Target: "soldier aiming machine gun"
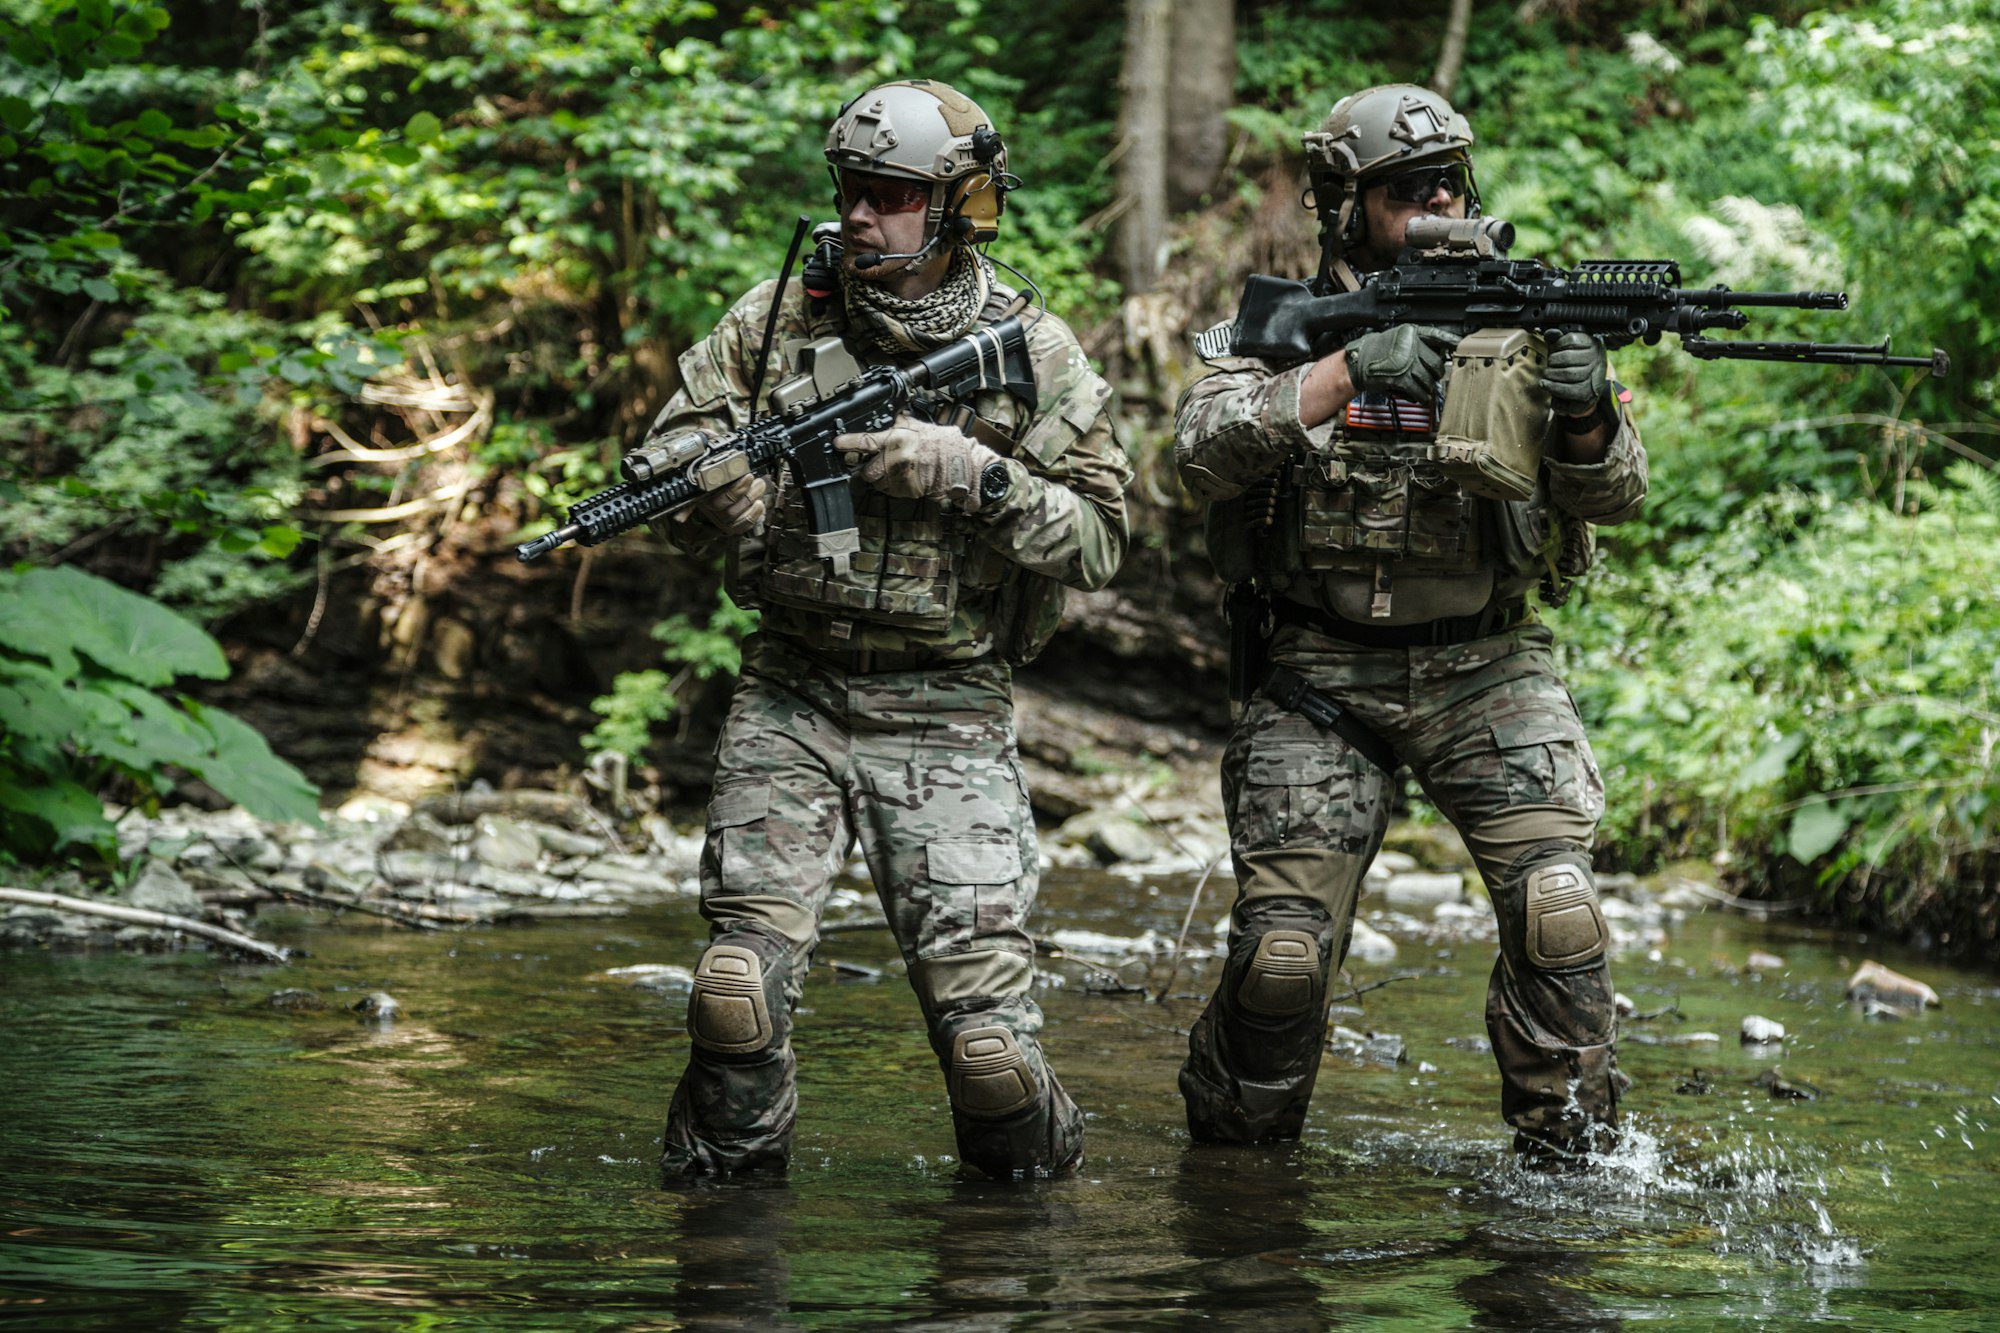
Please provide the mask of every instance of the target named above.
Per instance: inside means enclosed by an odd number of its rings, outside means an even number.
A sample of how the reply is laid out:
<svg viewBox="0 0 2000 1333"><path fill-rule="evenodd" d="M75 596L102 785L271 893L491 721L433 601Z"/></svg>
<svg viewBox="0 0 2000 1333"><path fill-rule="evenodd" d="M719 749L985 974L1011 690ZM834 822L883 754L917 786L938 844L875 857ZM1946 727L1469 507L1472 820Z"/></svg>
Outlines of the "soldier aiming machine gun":
<svg viewBox="0 0 2000 1333"><path fill-rule="evenodd" d="M1395 266L1366 276L1359 291L1319 295L1306 283L1258 274L1248 278L1235 321L1210 329L1195 340L1204 356L1236 355L1292 364L1328 354L1362 331L1410 322L1469 330L1492 328L1589 333L1612 349L1674 333L1695 358L1923 367L1941 379L1950 367L1946 352L1934 349L1928 357L1890 356L1889 345L1730 340L1705 337L1706 329L1743 329L1749 320L1739 306L1845 310L1848 298L1841 292L1737 292L1724 287L1683 289L1676 261L1588 261L1569 271L1505 257L1515 238L1513 225L1499 219L1422 217L1408 223L1403 254Z"/></svg>
<svg viewBox="0 0 2000 1333"><path fill-rule="evenodd" d="M516 546L517 559L528 563L570 542L591 546L690 506L709 493L750 473L771 474L787 463L805 492L809 530L817 553L832 574L844 575L859 544L849 478L832 445L838 435L886 429L921 390L959 401L980 390L1007 391L1032 409L1038 397L1022 319L1012 314L902 365L863 369L836 337L790 345L796 373L770 391L770 411L721 439L699 430L651 438L621 460L622 482L576 504L554 531Z"/></svg>

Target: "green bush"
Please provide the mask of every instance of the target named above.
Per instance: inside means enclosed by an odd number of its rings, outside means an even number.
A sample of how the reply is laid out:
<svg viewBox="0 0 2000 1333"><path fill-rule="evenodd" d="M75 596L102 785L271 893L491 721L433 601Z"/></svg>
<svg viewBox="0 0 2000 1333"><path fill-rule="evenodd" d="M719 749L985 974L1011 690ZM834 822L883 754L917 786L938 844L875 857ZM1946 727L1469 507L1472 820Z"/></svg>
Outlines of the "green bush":
<svg viewBox="0 0 2000 1333"><path fill-rule="evenodd" d="M87 573L61 566L0 572L0 855L42 859L76 848L115 857L114 831L97 793L114 782L149 807L172 788L177 773L193 775L261 818L317 821L316 790L291 766L275 757L260 734L223 710L165 691L181 675L220 680L229 673L221 649L204 631L161 605Z"/></svg>
<svg viewBox="0 0 2000 1333"><path fill-rule="evenodd" d="M1609 806L1604 835L1626 857L1724 852L1758 884L1810 879L1827 910L1906 925L1963 887L1989 881L2000 858L2000 607L1989 594L2000 559L2000 477L1962 462L1938 485L1920 484L1910 493L1918 512L1899 515L1877 504L1784 489L1755 503L1726 531L1678 546L1669 560L1599 580L1582 603L1559 614L1573 684L1606 774Z"/></svg>

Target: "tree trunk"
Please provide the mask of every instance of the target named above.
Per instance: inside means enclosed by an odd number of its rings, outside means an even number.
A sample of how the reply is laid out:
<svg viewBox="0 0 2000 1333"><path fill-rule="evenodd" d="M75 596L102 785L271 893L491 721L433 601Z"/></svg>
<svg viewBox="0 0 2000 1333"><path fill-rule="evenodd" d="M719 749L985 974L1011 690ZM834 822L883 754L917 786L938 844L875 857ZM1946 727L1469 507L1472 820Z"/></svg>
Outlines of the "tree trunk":
<svg viewBox="0 0 2000 1333"><path fill-rule="evenodd" d="M1193 207L1214 188L1229 147L1225 115L1232 104L1236 61L1234 45L1234 0L1173 0L1167 140L1168 204L1176 212Z"/></svg>
<svg viewBox="0 0 2000 1333"><path fill-rule="evenodd" d="M1471 0L1452 0L1451 6L1438 64L1430 85L1440 96L1450 99L1462 64L1469 32L1472 6Z"/></svg>
<svg viewBox="0 0 2000 1333"><path fill-rule="evenodd" d="M1172 0L1127 0L1127 29L1121 85L1118 174L1120 199L1115 244L1118 273L1128 296L1148 292L1157 280L1166 231L1167 132Z"/></svg>

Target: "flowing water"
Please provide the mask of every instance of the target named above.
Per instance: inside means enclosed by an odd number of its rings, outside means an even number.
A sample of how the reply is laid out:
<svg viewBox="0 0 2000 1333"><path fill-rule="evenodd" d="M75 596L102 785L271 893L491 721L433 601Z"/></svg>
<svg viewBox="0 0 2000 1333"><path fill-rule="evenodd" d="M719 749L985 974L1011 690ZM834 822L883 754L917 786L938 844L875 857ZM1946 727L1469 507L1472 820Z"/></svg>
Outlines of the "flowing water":
<svg viewBox="0 0 2000 1333"><path fill-rule="evenodd" d="M1355 968L1357 981L1414 971L1336 1016L1347 1028L1402 1036L1403 1064L1328 1055L1304 1141L1282 1149L1191 1149L1173 1084L1183 1038L1214 965L1184 967L1167 1004L1091 993L1092 969L1055 959L1044 992L1050 1055L1090 1121L1087 1166L1072 1178L1003 1186L958 1177L938 1074L883 932L831 935L819 957L885 969L878 980L817 968L797 1024L802 1109L793 1171L783 1180L664 1191L652 1173L659 1123L684 1054L685 977L648 988L602 974L620 966L694 961L699 922L681 902L625 919L423 936L350 926L263 927L311 955L281 969L177 957L0 955L0 1320L52 1327L170 1323L339 1328L451 1321L454 1327L996 1327L1177 1326L1587 1327L1668 1318L1690 1327L1820 1320L1863 1326L2000 1326L2000 989L1981 977L1838 935L1702 914L1670 926L1665 945L1621 955L1614 975L1641 1011L1680 1010L1627 1028L1621 1059L1634 1078L1627 1145L1582 1176L1530 1174L1510 1162L1480 1017L1491 944L1405 941L1394 965ZM1141 882L1060 870L1047 883L1038 924L1119 935L1176 931L1191 879ZM1945 1007L1904 1021L1865 1020L1841 1003L1844 976L1869 955L1932 982ZM1786 1024L1792 1038L1777 1053L1738 1046L1738 1021L1753 1011ZM359 1021L342 1006L376 988L393 992L408 1013L389 1025ZM333 1005L319 1013L279 1012L265 1003L277 987L312 987ZM1774 1065L1818 1100L1781 1100L1752 1080ZM1784 956L1782 972L1740 972L1753 947ZM1720 1044L1674 1044L1705 1030Z"/></svg>

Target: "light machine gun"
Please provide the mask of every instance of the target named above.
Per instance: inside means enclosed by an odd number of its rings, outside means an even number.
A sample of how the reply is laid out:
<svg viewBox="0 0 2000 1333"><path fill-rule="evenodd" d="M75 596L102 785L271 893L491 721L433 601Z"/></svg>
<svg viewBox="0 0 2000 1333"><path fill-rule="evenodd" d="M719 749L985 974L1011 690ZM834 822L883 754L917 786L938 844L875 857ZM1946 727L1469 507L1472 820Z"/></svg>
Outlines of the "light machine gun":
<svg viewBox="0 0 2000 1333"><path fill-rule="evenodd" d="M526 564L571 542L591 546L692 505L706 495L749 474L772 474L787 462L805 493L809 531L817 554L832 574L844 575L859 545L849 478L832 445L837 435L883 430L910 407L919 389L956 401L982 390L1007 391L1032 409L1038 400L1026 335L1019 316L1007 316L903 364L863 369L836 337L791 344L796 373L770 391L770 411L720 439L701 430L653 437L621 459L624 481L577 503L555 530L516 547L517 558Z"/></svg>
<svg viewBox="0 0 2000 1333"><path fill-rule="evenodd" d="M1235 321L1200 334L1196 344L1205 356L1236 355L1292 364L1328 354L1360 332L1407 323L1443 326L1468 331L1493 328L1588 333L1614 349L1639 341L1653 345L1665 332L1680 336L1684 350L1698 358L1924 367L1941 379L1950 367L1946 352L1934 349L1928 357L1890 356L1888 339L1873 345L1714 339L1706 330L1744 328L1749 319L1738 306L1841 310L1848 305L1842 292L1737 292L1725 287L1683 288L1677 261L1589 260L1568 271L1535 261L1506 259L1515 229L1502 219L1421 217L1407 224L1404 251L1394 266L1365 276L1359 291L1321 295L1306 283L1257 274L1248 278Z"/></svg>

